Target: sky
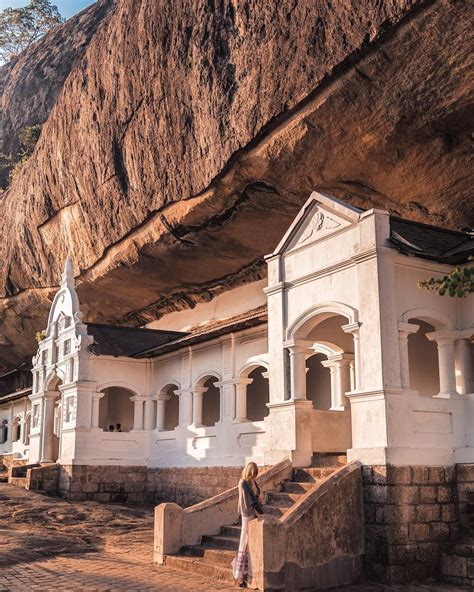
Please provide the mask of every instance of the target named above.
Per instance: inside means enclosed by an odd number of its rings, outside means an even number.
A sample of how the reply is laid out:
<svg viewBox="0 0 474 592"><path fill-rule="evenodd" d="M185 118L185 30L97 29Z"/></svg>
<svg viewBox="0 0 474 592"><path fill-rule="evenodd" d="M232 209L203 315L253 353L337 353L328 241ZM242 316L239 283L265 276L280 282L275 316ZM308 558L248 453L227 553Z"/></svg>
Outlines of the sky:
<svg viewBox="0 0 474 592"><path fill-rule="evenodd" d="M59 11L64 18L69 18L76 13L79 12L89 5L94 3L95 0L52 0L52 3L56 5ZM15 8L24 6L29 3L29 0L0 0L0 10L10 7Z"/></svg>

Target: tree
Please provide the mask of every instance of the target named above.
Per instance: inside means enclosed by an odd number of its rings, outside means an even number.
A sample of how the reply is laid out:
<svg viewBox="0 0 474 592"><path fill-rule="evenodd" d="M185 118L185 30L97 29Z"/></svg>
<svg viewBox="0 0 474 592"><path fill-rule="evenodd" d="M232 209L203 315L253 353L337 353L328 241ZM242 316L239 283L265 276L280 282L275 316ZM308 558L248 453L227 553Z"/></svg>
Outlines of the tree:
<svg viewBox="0 0 474 592"><path fill-rule="evenodd" d="M452 297L464 297L468 294L474 292L474 267L467 265L462 267L457 266L447 275L440 278L432 278L419 283L419 287L428 290L436 290L441 297L447 294ZM469 257L468 261L474 261L474 257Z"/></svg>
<svg viewBox="0 0 474 592"><path fill-rule="evenodd" d="M21 8L6 8L0 12L0 63L8 61L15 57L52 28L63 21L57 7L48 0L30 0L29 4Z"/></svg>

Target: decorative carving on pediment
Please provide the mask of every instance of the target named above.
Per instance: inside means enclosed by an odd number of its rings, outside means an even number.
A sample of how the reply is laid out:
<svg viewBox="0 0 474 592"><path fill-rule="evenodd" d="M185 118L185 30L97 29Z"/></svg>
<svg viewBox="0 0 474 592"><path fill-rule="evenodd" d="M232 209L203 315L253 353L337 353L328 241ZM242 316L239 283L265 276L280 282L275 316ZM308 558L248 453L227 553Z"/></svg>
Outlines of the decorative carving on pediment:
<svg viewBox="0 0 474 592"><path fill-rule="evenodd" d="M299 243L304 243L311 239L315 239L318 233L324 230L331 230L337 228L341 225L340 222L331 217L326 213L318 209L315 214L300 238Z"/></svg>

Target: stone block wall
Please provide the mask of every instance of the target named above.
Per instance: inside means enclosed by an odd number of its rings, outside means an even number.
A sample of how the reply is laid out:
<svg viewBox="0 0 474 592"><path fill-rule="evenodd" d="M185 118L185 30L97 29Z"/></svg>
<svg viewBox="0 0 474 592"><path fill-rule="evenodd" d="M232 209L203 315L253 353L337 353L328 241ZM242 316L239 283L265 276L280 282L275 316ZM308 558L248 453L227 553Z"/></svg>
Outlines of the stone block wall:
<svg viewBox="0 0 474 592"><path fill-rule="evenodd" d="M456 466L457 478L457 490L459 509L459 522L461 535L474 538L474 464L461 464Z"/></svg>
<svg viewBox="0 0 474 592"><path fill-rule="evenodd" d="M439 576L442 549L446 543L457 538L459 531L457 508L456 468L452 466L440 467L410 466L409 467L388 466L366 466L363 471L364 485L364 504L366 527L366 546L365 565L367 577L384 583L395 584Z"/></svg>
<svg viewBox="0 0 474 592"><path fill-rule="evenodd" d="M149 468L142 466L112 466L60 465L58 490L60 495L72 501L94 500L102 502L129 503L143 503L158 504L162 502L174 502L184 507L195 504L237 485L242 469L241 467L164 468Z"/></svg>
<svg viewBox="0 0 474 592"><path fill-rule="evenodd" d="M28 490L37 491L51 495L57 494L59 469L59 465L51 464L53 465L46 465L39 467L28 469L27 474Z"/></svg>

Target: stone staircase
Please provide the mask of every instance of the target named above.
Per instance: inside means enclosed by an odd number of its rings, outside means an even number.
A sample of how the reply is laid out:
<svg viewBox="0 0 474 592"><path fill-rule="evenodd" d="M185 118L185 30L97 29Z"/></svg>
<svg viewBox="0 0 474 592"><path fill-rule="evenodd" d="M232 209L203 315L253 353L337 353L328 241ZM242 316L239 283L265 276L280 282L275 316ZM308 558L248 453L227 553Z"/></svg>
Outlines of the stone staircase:
<svg viewBox="0 0 474 592"><path fill-rule="evenodd" d="M166 555L165 564L181 570L211 577L229 583L234 583L231 566L233 560L237 554L242 526L238 523L222 527L219 534L211 536L207 535L202 536L200 545L184 545L178 555ZM347 462L343 454L314 454L312 466L304 469L294 469L291 481L283 481L277 490L265 492L265 502L263 506L265 513L280 518L307 492L323 481Z"/></svg>
<svg viewBox="0 0 474 592"><path fill-rule="evenodd" d="M28 469L39 467L39 463L32 464L24 464L11 467L8 482L10 484L17 487L21 487L25 489L29 489L30 482L28 475Z"/></svg>

